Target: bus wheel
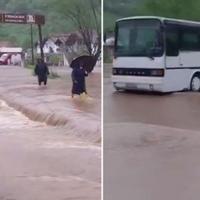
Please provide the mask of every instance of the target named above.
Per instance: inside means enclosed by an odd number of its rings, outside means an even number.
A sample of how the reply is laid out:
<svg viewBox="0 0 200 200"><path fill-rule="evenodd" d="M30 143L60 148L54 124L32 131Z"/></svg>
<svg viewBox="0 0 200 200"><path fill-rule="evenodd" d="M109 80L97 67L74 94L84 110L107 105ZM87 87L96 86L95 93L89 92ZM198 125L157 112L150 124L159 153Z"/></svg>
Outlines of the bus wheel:
<svg viewBox="0 0 200 200"><path fill-rule="evenodd" d="M200 91L200 76L196 74L196 76L195 74L192 78L190 87L191 91L198 92L196 91Z"/></svg>

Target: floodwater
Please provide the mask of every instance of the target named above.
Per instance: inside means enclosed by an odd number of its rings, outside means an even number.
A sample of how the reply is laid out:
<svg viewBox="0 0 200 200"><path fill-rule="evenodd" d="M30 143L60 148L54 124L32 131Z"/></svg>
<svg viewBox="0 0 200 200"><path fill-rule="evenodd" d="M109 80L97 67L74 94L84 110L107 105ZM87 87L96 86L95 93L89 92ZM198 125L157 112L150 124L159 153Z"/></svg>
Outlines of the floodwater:
<svg viewBox="0 0 200 200"><path fill-rule="evenodd" d="M140 122L148 124L153 124L185 129L194 130L200 130L200 125L199 121L200 117L200 93L184 92L163 95L148 93L126 92L116 92L112 85L110 77L110 71L105 69L104 80L104 123L118 123L125 122L123 123L134 122Z"/></svg>
<svg viewBox="0 0 200 200"><path fill-rule="evenodd" d="M73 137L73 129L69 129L66 127L50 127L45 124L31 121L22 114L7 106L5 102L0 101L0 200L56 200L74 199L79 200L100 200L100 182L101 178L100 161L100 146L89 142L83 141L79 138Z"/></svg>
<svg viewBox="0 0 200 200"><path fill-rule="evenodd" d="M104 200L128 200L132 199L141 200L174 200L178 199L185 200L191 199L195 200L199 200L200 181L199 170L200 160L199 156L200 152L200 111L199 107L200 103L200 93L182 92L184 93L176 93L169 95L160 95L143 93L127 92L117 92L113 89L110 77L110 68L106 68L104 76Z"/></svg>
<svg viewBox="0 0 200 200"><path fill-rule="evenodd" d="M43 127L46 125L40 123L34 122L30 120L22 114L19 112L8 106L5 102L0 100L0 130L3 129L18 129L34 127Z"/></svg>

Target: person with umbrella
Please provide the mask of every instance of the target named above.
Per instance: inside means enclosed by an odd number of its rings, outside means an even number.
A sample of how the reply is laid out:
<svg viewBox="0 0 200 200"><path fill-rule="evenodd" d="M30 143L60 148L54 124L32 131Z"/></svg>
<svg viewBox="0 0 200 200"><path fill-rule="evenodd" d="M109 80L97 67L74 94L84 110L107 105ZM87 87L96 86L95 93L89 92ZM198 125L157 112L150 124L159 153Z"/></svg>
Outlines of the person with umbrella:
<svg viewBox="0 0 200 200"><path fill-rule="evenodd" d="M46 63L41 59L38 59L37 62L35 69L35 73L38 77L38 83L40 87L42 83L43 82L45 86L47 85L47 81L49 73L49 70Z"/></svg>
<svg viewBox="0 0 200 200"><path fill-rule="evenodd" d="M72 75L71 73L72 81L72 97L73 99L74 95L81 95L85 93L86 95L87 93L85 79L86 76L88 76L88 74L86 70L85 70L82 62L80 62L73 66Z"/></svg>

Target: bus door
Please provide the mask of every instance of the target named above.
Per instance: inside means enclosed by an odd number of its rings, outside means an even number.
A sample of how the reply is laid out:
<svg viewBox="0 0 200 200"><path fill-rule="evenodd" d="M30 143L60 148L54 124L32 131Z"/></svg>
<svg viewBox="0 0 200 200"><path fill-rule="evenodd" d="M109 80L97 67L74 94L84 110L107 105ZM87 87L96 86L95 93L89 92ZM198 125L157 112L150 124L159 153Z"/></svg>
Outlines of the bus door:
<svg viewBox="0 0 200 200"><path fill-rule="evenodd" d="M181 87L182 89L182 80L179 78L183 77L182 75L181 64L179 46L179 40L180 42L179 31L174 27L168 27L165 33L166 33L166 37L165 35L166 41L166 60L165 81L165 85L168 91L171 91L180 90Z"/></svg>

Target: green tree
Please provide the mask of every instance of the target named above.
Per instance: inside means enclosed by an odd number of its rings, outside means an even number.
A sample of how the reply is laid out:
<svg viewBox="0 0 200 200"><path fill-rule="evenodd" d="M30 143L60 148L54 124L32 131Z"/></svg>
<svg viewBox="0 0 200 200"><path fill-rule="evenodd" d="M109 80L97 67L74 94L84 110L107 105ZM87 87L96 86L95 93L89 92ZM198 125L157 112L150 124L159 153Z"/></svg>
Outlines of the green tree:
<svg viewBox="0 0 200 200"><path fill-rule="evenodd" d="M163 16L168 17L181 18L185 19L198 20L200 19L200 10L199 5L200 7L200 2L197 0L189 0L191 1L185 0L167 0L169 1L161 0L147 0L141 10L141 14L146 14Z"/></svg>
<svg viewBox="0 0 200 200"><path fill-rule="evenodd" d="M58 10L60 14L62 14L63 18L67 20L66 21L70 19L74 26L80 33L81 34L83 39L89 55L94 55L97 59L100 54L101 50L101 0L67 0L69 1L64 0L60 0L58 5L57 0L52 0L52 8ZM94 45L93 47L94 43L95 34L97 35L97 39L95 42L95 47Z"/></svg>
<svg viewBox="0 0 200 200"><path fill-rule="evenodd" d="M167 17L194 20L200 21L200 1L198 0L138 0L106 0L104 4L104 14L105 12L104 23L105 29L106 31L113 30L114 22L116 19L129 16L144 15L150 15Z"/></svg>

